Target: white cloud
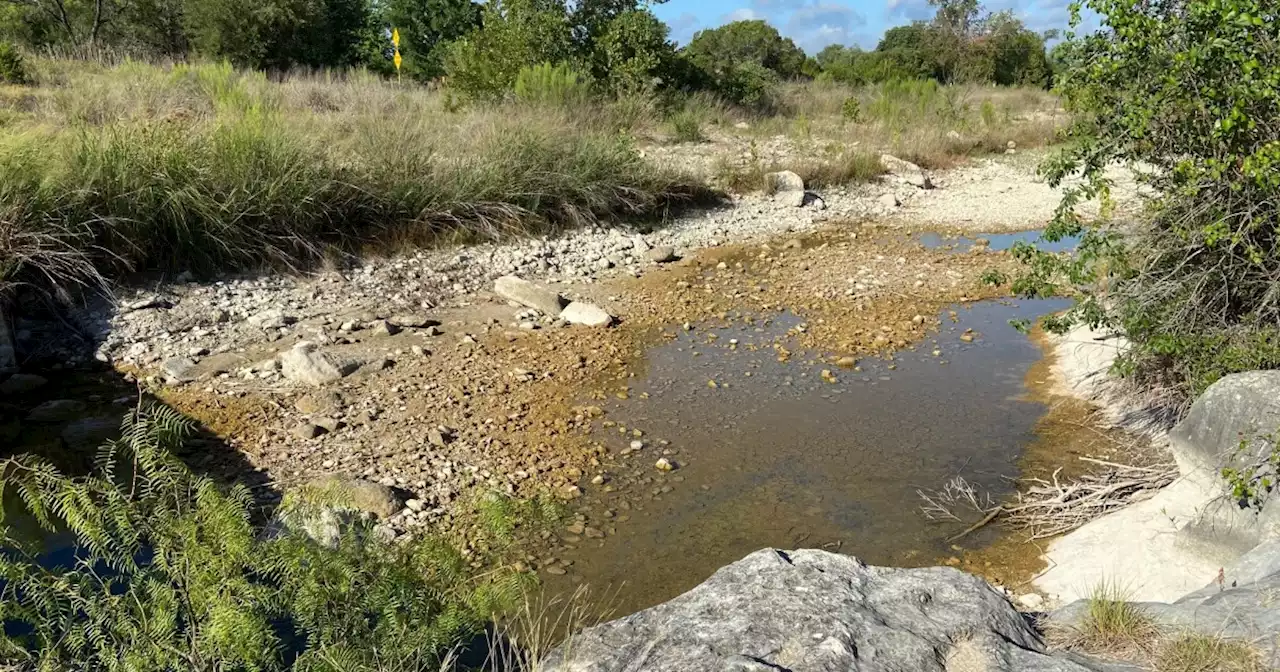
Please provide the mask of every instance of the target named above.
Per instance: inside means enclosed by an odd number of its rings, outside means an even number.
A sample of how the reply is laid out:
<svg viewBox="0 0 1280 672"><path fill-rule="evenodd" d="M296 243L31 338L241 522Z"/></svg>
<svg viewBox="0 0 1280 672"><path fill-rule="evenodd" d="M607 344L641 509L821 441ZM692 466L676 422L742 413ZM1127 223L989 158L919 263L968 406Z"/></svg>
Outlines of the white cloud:
<svg viewBox="0 0 1280 672"><path fill-rule="evenodd" d="M726 23L738 21L745 21L766 19L766 17L751 8L739 8L727 14L724 18Z"/></svg>

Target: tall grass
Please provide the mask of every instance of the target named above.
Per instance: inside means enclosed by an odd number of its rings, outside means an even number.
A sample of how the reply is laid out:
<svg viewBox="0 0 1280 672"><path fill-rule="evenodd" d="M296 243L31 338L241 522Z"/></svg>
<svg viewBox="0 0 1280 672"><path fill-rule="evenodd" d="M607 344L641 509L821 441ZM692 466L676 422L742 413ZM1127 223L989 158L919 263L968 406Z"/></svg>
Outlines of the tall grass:
<svg viewBox="0 0 1280 672"><path fill-rule="evenodd" d="M272 83L262 75L219 65L152 66L135 63L71 68L60 62L36 62L41 86L0 94L0 105L16 117L0 131L0 228L29 235L54 234L88 252L101 270L157 269L224 270L264 265L302 266L330 256L398 244L472 239L551 230L623 216L648 214L701 192L693 179L646 165L619 124L645 123L652 115L632 104L586 103L601 109L524 103L460 110L447 94L391 84L363 74L315 74Z"/></svg>

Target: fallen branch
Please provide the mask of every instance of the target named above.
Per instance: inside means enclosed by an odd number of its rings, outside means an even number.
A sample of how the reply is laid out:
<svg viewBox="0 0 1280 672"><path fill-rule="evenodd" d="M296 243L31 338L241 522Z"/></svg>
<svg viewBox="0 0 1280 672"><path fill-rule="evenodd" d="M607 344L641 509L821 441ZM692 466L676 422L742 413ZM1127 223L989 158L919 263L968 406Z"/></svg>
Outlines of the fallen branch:
<svg viewBox="0 0 1280 672"><path fill-rule="evenodd" d="M1178 474L1176 464L1162 464L1147 466L1127 465L1082 456L1078 459L1104 468L1065 483L1060 480L1061 467L1048 479L1032 478L1021 481L1026 487L1018 492L1013 503L997 506L988 494L979 494L974 487L961 477L952 478L942 489L928 492L916 490L924 502L919 509L929 520L962 522L957 509L970 509L984 515L980 520L946 541L953 543L997 520L1016 529L1027 531L1031 540L1057 536L1075 529L1107 513L1146 499L1175 480Z"/></svg>

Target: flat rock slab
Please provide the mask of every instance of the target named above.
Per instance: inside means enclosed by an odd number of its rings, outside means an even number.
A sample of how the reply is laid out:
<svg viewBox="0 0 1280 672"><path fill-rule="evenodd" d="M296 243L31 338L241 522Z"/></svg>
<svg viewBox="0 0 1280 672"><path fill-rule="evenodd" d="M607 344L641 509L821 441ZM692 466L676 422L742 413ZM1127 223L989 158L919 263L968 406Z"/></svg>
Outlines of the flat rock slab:
<svg viewBox="0 0 1280 672"><path fill-rule="evenodd" d="M815 550L785 552L766 548L723 568L698 587L662 605L583 631L549 656L540 668L549 672L680 672L706 670L821 672L849 671L878 672L909 670L914 672L1001 671L1079 672L1106 668L1048 655L1036 634L1006 599L983 580L951 568L902 569L869 567L852 557Z"/></svg>
<svg viewBox="0 0 1280 672"><path fill-rule="evenodd" d="M560 318L572 324L597 327L602 326L607 326L613 321L613 317L607 312L593 304L575 301L564 308L560 314Z"/></svg>
<svg viewBox="0 0 1280 672"><path fill-rule="evenodd" d="M554 317L559 315L564 304L564 300L557 292L522 279L512 274L498 278L494 283L494 293L505 299L527 307L536 309L547 315Z"/></svg>
<svg viewBox="0 0 1280 672"><path fill-rule="evenodd" d="M312 385L318 387L338 380L352 373L359 368L359 362L341 360L322 351L314 343L303 341L281 355L281 373L287 379Z"/></svg>

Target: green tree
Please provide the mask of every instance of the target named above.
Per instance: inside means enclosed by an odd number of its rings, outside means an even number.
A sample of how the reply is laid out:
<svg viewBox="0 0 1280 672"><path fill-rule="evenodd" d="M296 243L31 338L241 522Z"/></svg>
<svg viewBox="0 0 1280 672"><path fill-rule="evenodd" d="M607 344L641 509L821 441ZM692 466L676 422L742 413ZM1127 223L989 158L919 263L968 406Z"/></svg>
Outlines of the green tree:
<svg viewBox="0 0 1280 672"><path fill-rule="evenodd" d="M789 39L782 37L775 28L760 20L733 22L717 28L698 32L682 52L689 62L702 73L701 78L720 93L733 101L755 107L767 106L773 99L772 91L779 79L788 79L801 76L806 60L805 54Z"/></svg>
<svg viewBox="0 0 1280 672"><path fill-rule="evenodd" d="M481 28L454 43L446 60L446 69L454 85L467 94L478 97L497 97L510 90L521 68L544 63L556 64L573 60L575 53L571 26L565 6L557 0L491 0L486 7Z"/></svg>
<svg viewBox="0 0 1280 672"><path fill-rule="evenodd" d="M647 10L629 10L613 18L595 41L593 59L594 75L611 93L624 95L646 92L665 86L679 85L675 46L667 40L668 26Z"/></svg>
<svg viewBox="0 0 1280 672"><path fill-rule="evenodd" d="M763 67L784 80L800 76L806 56L790 39L782 37L775 28L762 20L733 22L714 29L699 31L684 50L687 57L701 68L717 78L733 71L735 67L749 63Z"/></svg>
<svg viewBox="0 0 1280 672"><path fill-rule="evenodd" d="M227 60L240 67L287 69L295 65L322 67L343 67L357 64L362 58L361 45L372 19L369 6L362 0L200 0L188 3L183 14L188 40L195 51L204 56Z"/></svg>
<svg viewBox="0 0 1280 672"><path fill-rule="evenodd" d="M401 51L404 59L403 68L406 73L418 80L430 80L445 74L445 57L450 43L466 35L481 25L482 7L471 0L390 0L385 17L389 25L398 29L401 39Z"/></svg>
<svg viewBox="0 0 1280 672"><path fill-rule="evenodd" d="M117 6L113 0L2 0L11 10L5 14L6 24L13 22L18 25L5 25L5 31L12 37L22 39L33 46L68 45L74 48L92 48L103 43L109 32Z"/></svg>
<svg viewBox="0 0 1280 672"><path fill-rule="evenodd" d="M1274 0L1220 0L1213 2L1148 2L1144 0L1087 0L1087 6L1102 16L1106 30L1071 39L1061 56L1068 67L1056 81L1077 121L1071 131L1072 143L1044 169L1052 185L1081 172L1085 182L1066 190L1046 237L1084 234L1076 256L1064 260L1022 245L1016 253L1031 265L1014 289L1027 295L1070 290L1082 298L1065 319L1052 320L1048 326L1061 330L1077 321L1116 329L1132 343L1118 360L1117 371L1195 395L1226 373L1280 366L1280 29ZM1085 221L1075 206L1088 197L1107 198L1111 188L1105 169L1116 162L1133 166L1153 197L1143 217L1120 237L1103 221Z"/></svg>

